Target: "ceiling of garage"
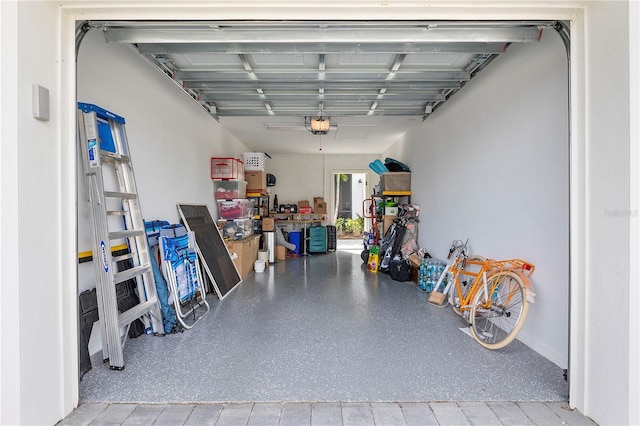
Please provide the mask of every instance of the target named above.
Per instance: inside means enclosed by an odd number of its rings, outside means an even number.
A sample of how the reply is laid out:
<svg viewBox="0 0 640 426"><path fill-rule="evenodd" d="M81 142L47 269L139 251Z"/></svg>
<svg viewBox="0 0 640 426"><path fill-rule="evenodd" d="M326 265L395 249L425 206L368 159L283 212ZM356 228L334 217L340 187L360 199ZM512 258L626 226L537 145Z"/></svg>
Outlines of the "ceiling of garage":
<svg viewBox="0 0 640 426"><path fill-rule="evenodd" d="M558 25L555 21L503 21L497 22L477 21L399 22L293 21L156 22L101 21L88 23L87 27L102 29L107 43L129 43L157 68L179 85L228 130L253 150L271 153L380 153L414 126L418 125L442 105L513 43L538 42L543 30ZM331 126L328 134L321 136L308 132L309 119L322 116L329 118Z"/></svg>

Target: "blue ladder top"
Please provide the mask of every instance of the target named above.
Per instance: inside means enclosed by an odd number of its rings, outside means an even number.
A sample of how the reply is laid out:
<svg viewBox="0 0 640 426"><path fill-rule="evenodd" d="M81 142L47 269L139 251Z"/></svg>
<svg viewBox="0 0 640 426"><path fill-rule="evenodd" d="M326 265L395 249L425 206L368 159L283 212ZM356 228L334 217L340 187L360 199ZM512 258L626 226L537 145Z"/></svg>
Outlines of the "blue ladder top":
<svg viewBox="0 0 640 426"><path fill-rule="evenodd" d="M109 111L102 108L93 104L78 102L78 109L79 109L86 113L89 112L95 112L97 116L103 119L108 120L113 120L122 124L125 124L125 119L122 117Z"/></svg>

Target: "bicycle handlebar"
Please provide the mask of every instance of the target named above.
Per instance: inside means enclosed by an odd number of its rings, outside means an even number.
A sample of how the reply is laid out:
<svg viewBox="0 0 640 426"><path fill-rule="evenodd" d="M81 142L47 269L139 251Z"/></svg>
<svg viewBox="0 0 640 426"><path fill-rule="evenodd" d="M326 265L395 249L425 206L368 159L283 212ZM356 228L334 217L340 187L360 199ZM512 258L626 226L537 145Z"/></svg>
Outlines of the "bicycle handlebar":
<svg viewBox="0 0 640 426"><path fill-rule="evenodd" d="M456 257L463 254L464 258L468 256L468 247L467 249L468 238L464 243L460 240L455 240L453 241L448 254L447 259L451 259L452 254L456 252Z"/></svg>

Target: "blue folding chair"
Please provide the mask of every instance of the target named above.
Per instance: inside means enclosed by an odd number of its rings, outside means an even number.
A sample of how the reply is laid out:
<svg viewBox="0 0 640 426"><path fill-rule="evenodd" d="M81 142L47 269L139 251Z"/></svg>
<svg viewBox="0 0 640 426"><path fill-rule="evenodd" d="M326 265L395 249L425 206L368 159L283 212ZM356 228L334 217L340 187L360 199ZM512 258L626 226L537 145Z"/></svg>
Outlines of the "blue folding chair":
<svg viewBox="0 0 640 426"><path fill-rule="evenodd" d="M206 294L199 261L196 253L195 234L191 231L187 233L181 225L167 225L160 231L159 241L163 274L168 285L170 297L170 303L173 303L177 319L185 329L190 329L210 312L210 307L206 299Z"/></svg>

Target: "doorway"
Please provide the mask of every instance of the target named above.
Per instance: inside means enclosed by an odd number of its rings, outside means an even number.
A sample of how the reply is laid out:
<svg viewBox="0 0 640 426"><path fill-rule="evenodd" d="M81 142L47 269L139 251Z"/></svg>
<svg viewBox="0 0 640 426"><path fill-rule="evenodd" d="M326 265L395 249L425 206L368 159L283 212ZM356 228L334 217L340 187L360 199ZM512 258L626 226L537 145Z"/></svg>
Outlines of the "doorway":
<svg viewBox="0 0 640 426"><path fill-rule="evenodd" d="M362 234L365 230L365 222L363 216L363 201L367 198L368 188L367 174L365 171L349 170L338 170L332 172L332 203L333 209L331 218L331 222L336 226L337 235L338 239L362 239Z"/></svg>
<svg viewBox="0 0 640 426"><path fill-rule="evenodd" d="M349 197L349 205L343 204L336 202L339 200L336 196L335 192L344 189L337 185L334 187L332 187L332 200L334 200L333 206L336 211L336 221L340 214L343 214L345 218L349 218L349 211L352 215L359 210L361 210L353 200L353 188L351 187L352 191ZM354 174L350 173L352 182ZM336 182L335 175L334 176L333 182ZM368 194L369 192L365 190L364 194ZM365 186L366 188L366 181Z"/></svg>

